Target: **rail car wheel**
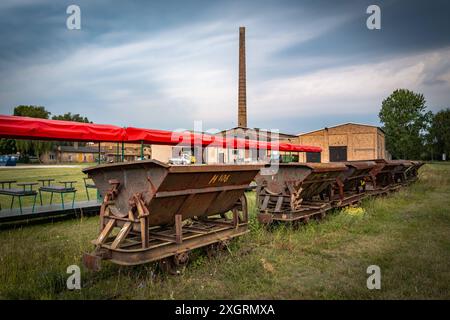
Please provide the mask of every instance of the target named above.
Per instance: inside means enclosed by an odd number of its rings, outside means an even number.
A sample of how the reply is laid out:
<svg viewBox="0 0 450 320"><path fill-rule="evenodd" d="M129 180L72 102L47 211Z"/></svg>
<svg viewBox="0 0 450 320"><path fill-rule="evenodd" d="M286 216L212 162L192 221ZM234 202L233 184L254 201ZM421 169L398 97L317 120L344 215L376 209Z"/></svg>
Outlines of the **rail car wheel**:
<svg viewBox="0 0 450 320"><path fill-rule="evenodd" d="M313 218L316 220L322 220L325 216L325 212L323 211L321 211L319 212L315 214L314 214Z"/></svg>
<svg viewBox="0 0 450 320"><path fill-rule="evenodd" d="M189 260L189 252L183 252L170 257L165 258L159 261L158 263L158 267L162 273L174 275L180 274L185 266L188 264Z"/></svg>
<svg viewBox="0 0 450 320"><path fill-rule="evenodd" d="M230 242L230 240L224 240L209 245L205 247L206 255L207 253L208 258L213 258L215 257L222 252L224 252L227 248Z"/></svg>
<svg viewBox="0 0 450 320"><path fill-rule="evenodd" d="M300 228L301 224L300 219L296 220L295 220L291 222L291 226L294 230L298 230Z"/></svg>

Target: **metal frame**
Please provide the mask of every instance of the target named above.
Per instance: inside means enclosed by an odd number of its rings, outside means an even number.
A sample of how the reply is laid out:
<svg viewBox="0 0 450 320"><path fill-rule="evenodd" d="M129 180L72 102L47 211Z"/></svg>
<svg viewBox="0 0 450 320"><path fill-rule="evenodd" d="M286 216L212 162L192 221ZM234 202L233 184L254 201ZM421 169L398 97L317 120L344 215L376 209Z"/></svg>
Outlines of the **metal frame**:
<svg viewBox="0 0 450 320"><path fill-rule="evenodd" d="M122 218L113 215L114 205L114 199L118 193L119 185L118 181L111 181L112 189L106 195L100 210L101 231L97 239L92 242L96 247L93 253L83 255L83 263L90 269L99 271L101 267L101 260L107 260L120 265L136 265L161 260L172 256L178 265L180 259L185 260L188 253L194 249L220 243L249 232L248 227L248 208L246 196L243 194L232 210L232 219L228 219L225 215L193 219L188 225L183 225L181 214L175 214L174 226L163 226L149 227L148 217L149 213L142 198L137 195L133 199L136 210L134 213L130 210L128 217ZM110 236L115 228L121 229L115 236Z"/></svg>
<svg viewBox="0 0 450 320"><path fill-rule="evenodd" d="M95 189L97 190L97 186L96 188L95 184L89 184L85 181L91 179L88 177L83 177L84 183L85 188L88 200L89 202L90 200L90 198L88 190L90 188ZM97 199L98 197L99 199L99 195L97 191Z"/></svg>
<svg viewBox="0 0 450 320"><path fill-rule="evenodd" d="M39 188L39 193L41 206L43 205L42 196L42 192L50 192L51 194L50 201L50 205L52 204L53 198L53 194L55 193L59 193L61 197L61 201L62 209L64 209L64 194L69 193L73 193L72 206L73 209L77 190L75 189L65 190L61 190L53 189L55 190L43 189Z"/></svg>
<svg viewBox="0 0 450 320"><path fill-rule="evenodd" d="M329 164L305 163L288 163L286 164L280 164L277 173L273 176L264 176L260 175L255 179L258 185L257 190L257 201L259 212L257 216L260 223L267 225L277 222L293 223L294 224L301 222L307 223L311 217L323 218L327 212L333 208L332 203L334 196L334 192L333 185L338 177L346 168L343 164Z"/></svg>
<svg viewBox="0 0 450 320"><path fill-rule="evenodd" d="M371 178L371 172L376 167L376 163L373 161L348 161L343 163L349 168L341 176L336 179L336 182L333 187L334 189L334 193L332 203L333 208L342 208L351 205L356 205L369 195L366 191L366 181Z"/></svg>
<svg viewBox="0 0 450 320"><path fill-rule="evenodd" d="M34 193L21 194L17 193L18 194L8 193L4 193L0 192L0 194L5 195L11 196L12 197L11 202L10 209L12 209L14 204L14 200L16 196L17 198L18 196L19 202L20 213L23 214L23 210L21 198L24 197L30 196L34 196L32 209L32 213L34 213L37 194L37 192L35 191L33 191Z"/></svg>

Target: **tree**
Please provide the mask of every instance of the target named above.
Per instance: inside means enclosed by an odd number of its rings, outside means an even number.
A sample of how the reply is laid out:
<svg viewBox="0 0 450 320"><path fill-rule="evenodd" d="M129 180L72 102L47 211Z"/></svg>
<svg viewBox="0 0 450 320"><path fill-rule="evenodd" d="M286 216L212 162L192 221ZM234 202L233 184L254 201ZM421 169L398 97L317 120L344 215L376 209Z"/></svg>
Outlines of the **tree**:
<svg viewBox="0 0 450 320"><path fill-rule="evenodd" d="M433 116L430 129L429 139L432 143L432 150L439 158L444 152L449 158L450 152L450 109L449 108L440 111Z"/></svg>
<svg viewBox="0 0 450 320"><path fill-rule="evenodd" d="M383 100L381 109L379 113L379 117L386 135L386 146L388 150L394 158L412 159L416 159L420 157L424 150L425 135L428 129L432 114L431 112L426 112L426 101L423 95L406 89L397 89L389 97Z"/></svg>
<svg viewBox="0 0 450 320"><path fill-rule="evenodd" d="M51 113L44 108L46 107L40 106L25 105L21 105L14 108L14 113L12 113L16 116L25 116L34 118L38 118L49 119L49 117Z"/></svg>
<svg viewBox="0 0 450 320"><path fill-rule="evenodd" d="M13 154L17 152L16 145L16 141L13 139L0 139L0 154Z"/></svg>
<svg viewBox="0 0 450 320"><path fill-rule="evenodd" d="M54 143L47 141L40 141L20 140L16 140L16 146L17 150L22 154L26 154L35 155L40 162L40 155L52 149ZM25 105L21 105L14 108L14 116L26 116L36 118L48 119L51 113L44 108L46 107L40 106Z"/></svg>
<svg viewBox="0 0 450 320"><path fill-rule="evenodd" d="M79 122L86 123L90 123L90 122L87 117L83 117L78 114L73 114L72 116L71 112L69 112L62 115L56 115L51 118L54 120L62 120Z"/></svg>

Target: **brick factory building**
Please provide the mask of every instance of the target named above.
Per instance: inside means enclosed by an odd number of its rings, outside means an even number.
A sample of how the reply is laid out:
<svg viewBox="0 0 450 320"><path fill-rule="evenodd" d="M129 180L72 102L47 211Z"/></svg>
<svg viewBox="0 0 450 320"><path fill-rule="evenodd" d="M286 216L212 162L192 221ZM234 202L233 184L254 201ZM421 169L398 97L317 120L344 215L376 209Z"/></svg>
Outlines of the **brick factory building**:
<svg viewBox="0 0 450 320"><path fill-rule="evenodd" d="M376 126L352 123L347 123L298 135L297 143L301 144L318 146L323 149L321 154L308 153L300 155L299 162L332 162L343 161L364 160L380 158L387 159L388 157L385 147L385 135L382 129Z"/></svg>

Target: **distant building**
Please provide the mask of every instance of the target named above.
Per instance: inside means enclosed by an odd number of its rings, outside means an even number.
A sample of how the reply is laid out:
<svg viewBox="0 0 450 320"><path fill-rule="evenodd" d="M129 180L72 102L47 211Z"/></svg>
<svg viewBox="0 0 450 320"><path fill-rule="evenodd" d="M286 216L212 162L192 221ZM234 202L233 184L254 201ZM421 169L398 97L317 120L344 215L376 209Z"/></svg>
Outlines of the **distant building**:
<svg viewBox="0 0 450 320"><path fill-rule="evenodd" d="M54 149L41 155L40 158L41 162L46 164L57 163L83 163L96 162L98 158L98 147L86 146L80 146L76 143L72 146L55 146Z"/></svg>
<svg viewBox="0 0 450 320"><path fill-rule="evenodd" d="M277 158L280 154L284 156L285 152L273 152L268 150L246 149L248 150L241 149L209 147L208 148L206 163L232 163L239 162L252 163L267 160L270 154L276 153ZM216 134L224 138L234 138L257 141L269 142L281 140L293 142L297 139L297 135L282 133L270 132L257 128L238 127L240 126L225 130L224 130Z"/></svg>
<svg viewBox="0 0 450 320"><path fill-rule="evenodd" d="M94 163L98 161L99 150L98 143L87 142L85 146L79 146L79 144L75 142L73 146L66 146L56 145L54 149L41 155L40 159L42 163L50 164L53 163ZM122 158L122 148L121 143L102 142L100 145L100 156L102 162L119 162ZM124 144L123 157L124 155L124 161L133 161L141 159L141 144ZM151 154L153 148L155 155L160 157L158 146L150 146L144 145L143 150L144 159L151 159Z"/></svg>
<svg viewBox="0 0 450 320"><path fill-rule="evenodd" d="M299 162L334 162L341 161L364 160L380 158L384 159L388 158L385 148L385 132L379 127L370 125L353 123L347 123L298 135L297 143L305 145L317 146L322 148L321 154L313 153L301 153Z"/></svg>
<svg viewBox="0 0 450 320"><path fill-rule="evenodd" d="M106 162L117 162L121 161L122 157L122 143L106 142L101 142L101 149L104 154ZM124 161L133 161L141 159L141 144L131 143L125 143L123 153ZM151 159L151 146L144 145L142 150L144 159Z"/></svg>

